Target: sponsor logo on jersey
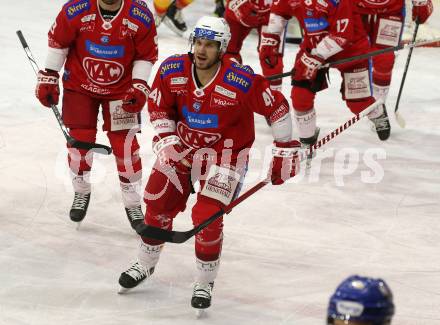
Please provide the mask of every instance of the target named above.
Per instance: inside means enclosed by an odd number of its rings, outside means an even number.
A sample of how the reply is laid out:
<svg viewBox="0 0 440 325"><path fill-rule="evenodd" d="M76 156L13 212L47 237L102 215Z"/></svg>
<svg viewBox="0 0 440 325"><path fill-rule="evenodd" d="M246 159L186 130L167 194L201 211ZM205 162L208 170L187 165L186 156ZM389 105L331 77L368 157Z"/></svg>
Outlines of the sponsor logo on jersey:
<svg viewBox="0 0 440 325"><path fill-rule="evenodd" d="M96 44L90 41L91 40L86 40L86 50L91 54L97 57L106 59L119 58L123 57L125 53L125 47L123 46L107 46ZM105 36L103 36L101 40L101 42Z"/></svg>
<svg viewBox="0 0 440 325"><path fill-rule="evenodd" d="M153 17L152 17L150 12L140 8L135 5L132 5L129 11L129 15L142 23L148 28L150 27L152 22L153 22Z"/></svg>
<svg viewBox="0 0 440 325"><path fill-rule="evenodd" d="M225 83L241 90L246 93L249 89L251 85L251 81L249 78L230 69L228 69L225 74L223 80Z"/></svg>
<svg viewBox="0 0 440 325"><path fill-rule="evenodd" d="M234 62L231 66L236 69L247 73L253 75L254 73L253 69L249 66L245 65L242 65L238 63Z"/></svg>
<svg viewBox="0 0 440 325"><path fill-rule="evenodd" d="M90 9L90 1L88 0L82 0L77 2L76 2L67 7L66 7L65 11L68 18L69 19L71 19L75 17L85 11Z"/></svg>
<svg viewBox="0 0 440 325"><path fill-rule="evenodd" d="M124 73L124 67L120 63L106 60L98 59L89 57L85 57L83 61L83 68L87 74L90 79L95 83L101 85L108 85L116 83L121 79Z"/></svg>
<svg viewBox="0 0 440 325"><path fill-rule="evenodd" d="M178 60L174 61L167 61L163 63L159 69L161 78L162 79L168 75L173 73L182 72L183 72L184 62L183 60Z"/></svg>
<svg viewBox="0 0 440 325"><path fill-rule="evenodd" d="M110 94L110 90L106 88L102 88L92 84L81 84L81 88L85 89L87 91L100 95L106 95Z"/></svg>
<svg viewBox="0 0 440 325"><path fill-rule="evenodd" d="M142 0L134 0L135 3L147 9L148 9L148 6L146 2Z"/></svg>
<svg viewBox="0 0 440 325"><path fill-rule="evenodd" d="M81 18L81 22L84 23L91 22L89 21L94 21L96 18L96 14L89 14L91 15L86 15Z"/></svg>
<svg viewBox="0 0 440 325"><path fill-rule="evenodd" d="M319 18L304 18L305 26L308 32L315 32L325 30L329 25L328 21L323 17Z"/></svg>
<svg viewBox="0 0 440 325"><path fill-rule="evenodd" d="M182 112L188 125L192 128L196 128L200 129L207 128L217 128L218 126L218 116L214 114L205 114L195 113L188 111L187 105L182 108Z"/></svg>
<svg viewBox="0 0 440 325"><path fill-rule="evenodd" d="M177 125L177 132L179 136L183 143L189 147L196 149L205 148L210 147L216 143L221 139L221 134L208 132L197 130L192 129L182 122L180 121Z"/></svg>
<svg viewBox="0 0 440 325"><path fill-rule="evenodd" d="M130 21L129 19L125 18L124 18L122 22L122 24L127 26L128 28L129 29L135 31L133 32L137 32L139 27L139 26Z"/></svg>
<svg viewBox="0 0 440 325"><path fill-rule="evenodd" d="M214 91L223 95L227 97L235 99L236 97L236 93L225 88L219 85L216 85Z"/></svg>
<svg viewBox="0 0 440 325"><path fill-rule="evenodd" d="M230 98L225 98L222 96L221 96L214 93L211 95L211 99L210 106L213 107L223 107L234 106L238 104L238 101L229 99Z"/></svg>
<svg viewBox="0 0 440 325"><path fill-rule="evenodd" d="M187 84L188 78L186 77L173 77L175 78L171 78L170 84L173 85L183 85Z"/></svg>

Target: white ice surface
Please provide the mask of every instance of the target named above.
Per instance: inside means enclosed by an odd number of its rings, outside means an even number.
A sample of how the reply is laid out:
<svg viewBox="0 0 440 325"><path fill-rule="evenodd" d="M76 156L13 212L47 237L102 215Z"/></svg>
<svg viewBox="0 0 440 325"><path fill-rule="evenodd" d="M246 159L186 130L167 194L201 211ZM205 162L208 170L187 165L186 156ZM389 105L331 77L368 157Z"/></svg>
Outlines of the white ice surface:
<svg viewBox="0 0 440 325"><path fill-rule="evenodd" d="M63 137L51 112L41 107L34 97L35 77L15 34L21 28L39 63L43 62L46 52L46 34L63 0L16 0L2 3L7 13L0 20L0 325L99 324L289 324L310 325L323 324L329 295L343 278L354 273L382 277L388 281L395 294L396 312L394 325L440 325L440 147L440 49L415 49L400 109L407 121L407 129L399 129L391 113L392 137L382 144L364 120L325 146L329 150L317 157L329 156L323 161L318 178L299 177L298 181L278 187L269 186L246 201L225 218L225 234L221 269L215 285L213 304L205 318L196 320L189 304L195 269L193 240L179 245L167 244L152 280L126 295L117 295L119 274L136 258L137 238L129 228L122 205L113 157L95 156L93 192L88 214L79 232L67 218L73 194L68 180ZM339 75L333 70L331 87L317 97L316 107L322 136L326 134L351 116L339 96ZM172 54L187 52L187 42L161 26L159 30L160 60ZM374 159L385 175L381 181L372 184L364 183L361 171L372 173L364 159L369 151L387 155L385 159ZM198 0L185 11L189 26L193 25L199 15L213 11L213 1ZM145 182L151 166L151 128L147 124L141 138ZM407 52L402 52L398 58L388 104L390 113L394 106ZM255 36L251 35L243 50L244 61L259 71ZM262 149L272 141L264 119L257 118L257 139L254 147ZM255 157L251 162L248 187L264 175L262 159ZM175 229L185 230L192 226L188 210L176 219ZM289 66L297 47L288 45L284 62ZM341 179L343 167L356 170ZM289 96L289 82L286 78L284 85L285 96ZM101 131L98 142L109 143ZM360 161L356 168L355 160L359 153ZM343 165L350 156L350 166Z"/></svg>

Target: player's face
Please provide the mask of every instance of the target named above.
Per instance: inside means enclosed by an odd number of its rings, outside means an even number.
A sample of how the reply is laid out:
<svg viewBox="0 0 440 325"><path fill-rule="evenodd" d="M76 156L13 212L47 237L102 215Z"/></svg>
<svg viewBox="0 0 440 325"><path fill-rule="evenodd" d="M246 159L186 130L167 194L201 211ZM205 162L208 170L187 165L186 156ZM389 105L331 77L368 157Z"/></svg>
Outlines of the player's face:
<svg viewBox="0 0 440 325"><path fill-rule="evenodd" d="M194 59L196 68L202 70L206 70L210 68L216 64L219 60L219 43L216 41L197 38L194 43Z"/></svg>
<svg viewBox="0 0 440 325"><path fill-rule="evenodd" d="M334 321L334 325L372 325L371 323L367 322L352 321L336 320Z"/></svg>

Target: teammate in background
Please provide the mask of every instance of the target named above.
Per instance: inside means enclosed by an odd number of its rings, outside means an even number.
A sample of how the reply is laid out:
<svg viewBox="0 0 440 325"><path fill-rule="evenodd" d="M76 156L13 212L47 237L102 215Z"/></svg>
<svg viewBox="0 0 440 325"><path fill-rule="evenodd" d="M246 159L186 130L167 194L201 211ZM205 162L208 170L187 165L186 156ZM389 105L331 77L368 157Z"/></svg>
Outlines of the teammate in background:
<svg viewBox="0 0 440 325"><path fill-rule="evenodd" d="M354 13L351 0L321 0L319 1L301 1L299 18L304 22L304 39L300 46L300 50L296 57L292 77L292 86L291 97L301 142L306 148L316 142L319 130L316 126L316 117L314 105L316 93L327 88L326 76L329 70L320 68L327 62L359 55L369 51L369 40L362 25L361 16ZM370 81L369 60L358 60L335 66L341 73L343 81L341 87L342 97L351 111L356 114L361 112L375 102L372 92ZM368 116L375 126L376 131L380 140L387 140L390 134L390 125L386 110L385 105L378 105Z"/></svg>
<svg viewBox="0 0 440 325"><path fill-rule="evenodd" d="M215 6L214 15L221 18L222 17L224 16L225 8L224 0L215 0Z"/></svg>
<svg viewBox="0 0 440 325"><path fill-rule="evenodd" d="M230 27L231 31L231 40L229 43L226 53L226 57L242 63L242 59L240 52L244 41L251 31L253 29L257 29L259 37L258 47L265 42L264 36L269 19L271 0L228 0L226 4L226 8L224 16ZM264 61L259 60L264 75L270 75L276 73L275 70ZM271 80L271 89L281 91L281 81L277 80L273 82ZM278 44L281 52L283 48L283 44Z"/></svg>
<svg viewBox="0 0 440 325"><path fill-rule="evenodd" d="M371 42L372 50L376 50L388 47L397 46L400 42L405 20L405 0L378 0L374 1L364 0L353 0L354 8L356 12L361 14L368 34ZM373 94L376 99L381 99L385 102L389 91L395 58L394 52L388 52L372 58L373 62ZM413 5L412 12L412 19L422 24L428 19L432 12L433 8L431 0L412 0Z"/></svg>
<svg viewBox="0 0 440 325"><path fill-rule="evenodd" d="M163 21L167 26L179 36L183 36L183 33L187 30L187 26L183 18L182 11L185 7L192 3L193 0L154 0L154 7L156 11L156 16L155 18L157 27Z"/></svg>
<svg viewBox="0 0 440 325"><path fill-rule="evenodd" d="M200 187L195 204L192 209L192 220L194 225L198 225L232 201L237 196L243 182L247 168L249 151L255 138L254 113L262 114L270 121L274 139L274 144L271 174L272 183L278 185L294 175L299 167L297 152L300 143L292 139L292 128L288 103L280 92L270 90L269 83L262 76L254 74L251 68L223 58L231 36L225 19L205 16L198 21L190 37L191 53L171 56L162 63L155 78L149 98L149 110L151 121L157 134L153 140L154 151L158 157L146 186L144 198L146 205L145 224L171 230L174 219L179 212L184 211L193 184L199 180ZM203 309L210 307L213 286L219 267L223 236L222 230L223 226L222 219L218 219L196 235L195 244L197 275L191 303L194 308ZM143 237L140 242L137 262L120 276L121 292L136 286L154 273L164 242Z"/></svg>
<svg viewBox="0 0 440 325"><path fill-rule="evenodd" d="M268 76L282 73L284 68L283 62L284 36L286 32L287 24L289 19L296 17L301 26L302 30L304 28L302 25L303 21L300 17L300 0L289 0L285 1L274 1L271 6L270 9L269 23L263 32L262 32L259 49L259 56L261 65L263 67L263 75ZM272 80L271 83L272 89L282 91L282 79Z"/></svg>
<svg viewBox="0 0 440 325"><path fill-rule="evenodd" d="M393 317L395 308L394 305L392 292L384 280L354 275L347 278L338 286L335 292L330 298L327 315L327 325L390 325Z"/></svg>
<svg viewBox="0 0 440 325"><path fill-rule="evenodd" d="M59 71L64 67L62 109L62 117L72 136L80 141L95 142L97 130L97 116L101 105L104 124L103 129L107 133L116 161L123 201L128 219L133 227L143 219L140 190L142 171L141 161L138 153L139 147L135 134L139 129L140 112L146 103L150 89L147 83L153 65L157 59L156 31L153 17L146 4L140 0L79 0L66 3L58 15L48 34L49 48L44 70L39 71L36 96L44 106L48 107L59 102ZM68 162L71 172L74 191L74 198L70 214L71 220L79 223L84 219L90 201L91 185L89 181L94 154L85 150L72 148L68 145Z"/></svg>

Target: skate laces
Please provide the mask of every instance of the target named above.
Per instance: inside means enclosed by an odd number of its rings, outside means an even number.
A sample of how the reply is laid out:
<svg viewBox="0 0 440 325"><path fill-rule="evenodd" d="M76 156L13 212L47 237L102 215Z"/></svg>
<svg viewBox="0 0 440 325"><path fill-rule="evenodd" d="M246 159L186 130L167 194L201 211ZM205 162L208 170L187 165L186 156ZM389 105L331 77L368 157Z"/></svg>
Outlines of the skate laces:
<svg viewBox="0 0 440 325"><path fill-rule="evenodd" d="M90 194L84 194L76 192L75 191L74 198L72 206L72 209L76 209L85 210L86 206L87 206L88 198Z"/></svg>
<svg viewBox="0 0 440 325"><path fill-rule="evenodd" d="M131 266L128 270L123 273L125 273L137 281L141 279L147 275L147 272L139 262L137 262Z"/></svg>
<svg viewBox="0 0 440 325"><path fill-rule="evenodd" d="M144 215L143 214L140 206L136 206L136 207L125 208L127 209L127 213L130 219L133 220L144 219Z"/></svg>
<svg viewBox="0 0 440 325"><path fill-rule="evenodd" d="M389 122L388 117L384 114L383 114L377 118L375 118L373 122L374 122L375 126L377 131L380 131L389 129Z"/></svg>
<svg viewBox="0 0 440 325"><path fill-rule="evenodd" d="M193 297L199 297L203 298L210 299L212 290L212 284L210 283L207 284L203 283L195 283L193 290Z"/></svg>

